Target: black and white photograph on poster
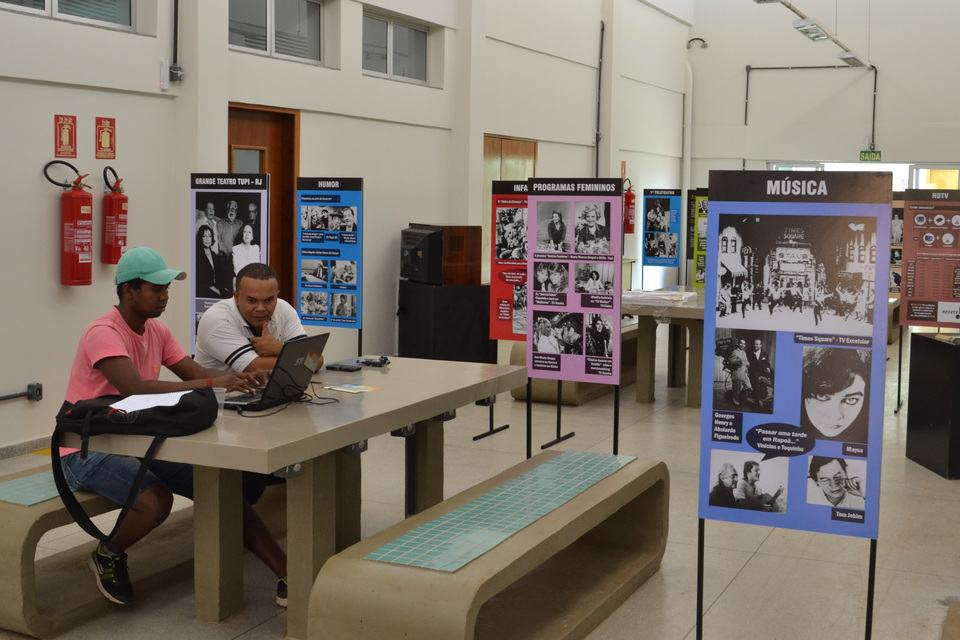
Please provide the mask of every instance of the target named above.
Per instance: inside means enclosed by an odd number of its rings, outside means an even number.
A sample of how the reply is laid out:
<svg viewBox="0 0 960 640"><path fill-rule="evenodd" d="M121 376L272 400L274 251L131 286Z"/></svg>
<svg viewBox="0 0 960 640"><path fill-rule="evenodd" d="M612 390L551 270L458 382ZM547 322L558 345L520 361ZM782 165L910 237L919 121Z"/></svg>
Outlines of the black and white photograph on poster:
<svg viewBox="0 0 960 640"><path fill-rule="evenodd" d="M352 294L341 294L335 293L331 295L333 299L333 305L330 311L330 315L343 318L351 317L356 317L356 295Z"/></svg>
<svg viewBox="0 0 960 640"><path fill-rule="evenodd" d="M862 459L821 456L814 455L808 457L807 504L822 505L840 509L865 510L867 461Z"/></svg>
<svg viewBox="0 0 960 640"><path fill-rule="evenodd" d="M670 230L670 202L669 198L648 198L648 209L646 213L646 222L645 231L665 232Z"/></svg>
<svg viewBox="0 0 960 640"><path fill-rule="evenodd" d="M613 291L614 267L613 263L578 263L576 266L575 291L579 293L602 294L612 294Z"/></svg>
<svg viewBox="0 0 960 640"><path fill-rule="evenodd" d="M902 248L892 248L890 262L891 266L897 267L902 266Z"/></svg>
<svg viewBox="0 0 960 640"><path fill-rule="evenodd" d="M328 309L328 293L320 291L301 291L300 315L323 316L327 315Z"/></svg>
<svg viewBox="0 0 960 640"><path fill-rule="evenodd" d="M586 349L586 355L598 357L611 357L613 346L613 316L609 314L587 314Z"/></svg>
<svg viewBox="0 0 960 640"><path fill-rule="evenodd" d="M571 203L567 201L539 201L537 205L537 251L558 252L569 252L571 245Z"/></svg>
<svg viewBox="0 0 960 640"><path fill-rule="evenodd" d="M535 311L534 316L534 326L533 347L534 351L544 353L583 355L583 315L578 313L562 312L557 313L541 311Z"/></svg>
<svg viewBox="0 0 960 640"><path fill-rule="evenodd" d="M331 283L340 284L356 284L356 262L352 261L337 260L331 261L330 274L330 279Z"/></svg>
<svg viewBox="0 0 960 640"><path fill-rule="evenodd" d="M325 260L311 259L302 259L300 269L301 281L305 283L328 283L329 274L329 262Z"/></svg>
<svg viewBox="0 0 960 640"><path fill-rule="evenodd" d="M767 459L757 453L712 449L710 457L710 474L709 505L716 506L786 514L789 463L789 459L784 457L774 457Z"/></svg>
<svg viewBox="0 0 960 640"><path fill-rule="evenodd" d="M873 301L876 285L875 281L877 236L875 219L849 216L748 216L728 214L719 216L716 327L762 329L788 331L812 331L842 335L872 336Z"/></svg>
<svg viewBox="0 0 960 640"><path fill-rule="evenodd" d="M232 296L232 265L217 250L214 231L208 224L201 224L196 230L196 271L195 275L196 293L196 298L209 298L224 299Z"/></svg>
<svg viewBox="0 0 960 640"><path fill-rule="evenodd" d="M774 389L776 353L776 332L721 328L716 330L714 361L714 409L764 414L774 414Z"/></svg>
<svg viewBox="0 0 960 640"><path fill-rule="evenodd" d="M356 207L338 207L336 210L339 215L339 226L338 230L342 232L355 232L358 230L357 219L357 214Z"/></svg>
<svg viewBox="0 0 960 640"><path fill-rule="evenodd" d="M891 245L901 245L903 242L904 222L903 215L903 208L901 207L893 210L891 225Z"/></svg>
<svg viewBox="0 0 960 640"><path fill-rule="evenodd" d="M195 194L196 282L196 297L224 298L232 296L235 274L245 265L255 262L263 262L264 256L259 240L263 232L263 221L260 216L262 191L212 192L197 190ZM210 233L203 232L204 228L210 229Z"/></svg>
<svg viewBox="0 0 960 640"><path fill-rule="evenodd" d="M891 269L889 273L889 289L891 293L896 293L900 292L902 278L901 269Z"/></svg>
<svg viewBox="0 0 960 640"><path fill-rule="evenodd" d="M818 346L804 346L802 358L801 391L801 426L815 439L857 443L866 443L868 432L868 414L870 377L871 351L864 349Z"/></svg>
<svg viewBox="0 0 960 640"><path fill-rule="evenodd" d="M678 245L677 233L656 233L646 233L644 241L644 255L648 257L668 257L673 258L677 257Z"/></svg>
<svg viewBox="0 0 960 640"><path fill-rule="evenodd" d="M497 219L496 236L496 257L501 260L525 260L527 256L526 250L527 244L527 208L515 207L503 207L496 210Z"/></svg>
<svg viewBox="0 0 960 640"><path fill-rule="evenodd" d="M357 232L357 213L355 207L326 206L306 204L301 206L301 230L315 230L353 232Z"/></svg>
<svg viewBox="0 0 960 640"><path fill-rule="evenodd" d="M244 224L241 227L240 242L234 245L232 249L232 261L234 274L238 273L243 267L249 264L260 262L261 258L261 250L260 246L254 243L254 231L252 225Z"/></svg>
<svg viewBox="0 0 960 640"><path fill-rule="evenodd" d="M542 291L567 292L569 289L569 272L567 264L554 262L535 262L534 271L535 276L534 281L534 291Z"/></svg>
<svg viewBox="0 0 960 640"><path fill-rule="evenodd" d="M576 252L590 254L610 254L610 236L609 203L601 202L577 202L575 206L576 214L575 228Z"/></svg>
<svg viewBox="0 0 960 640"><path fill-rule="evenodd" d="M512 328L515 334L525 334L527 329L527 309L528 297L526 285L513 285L513 309Z"/></svg>

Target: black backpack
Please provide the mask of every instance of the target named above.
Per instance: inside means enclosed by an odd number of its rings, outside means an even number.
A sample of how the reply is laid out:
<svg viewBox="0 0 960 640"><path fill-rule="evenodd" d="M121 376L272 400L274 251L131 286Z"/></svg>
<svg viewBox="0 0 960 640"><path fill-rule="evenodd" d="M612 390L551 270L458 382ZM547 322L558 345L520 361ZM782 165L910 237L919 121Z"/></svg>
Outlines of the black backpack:
<svg viewBox="0 0 960 640"><path fill-rule="evenodd" d="M66 508L85 532L104 543L112 539L135 500L144 477L160 446L166 437L189 435L210 427L217 418L218 403L212 388L202 388L185 393L175 405L154 407L130 412L115 409L110 406L124 396L106 396L72 403L64 402L56 417L56 426L51 439L52 470L59 494ZM75 433L81 436L80 456L86 458L89 436L108 434L146 435L153 437L113 529L108 536L103 534L84 511L66 482L60 462L61 433Z"/></svg>

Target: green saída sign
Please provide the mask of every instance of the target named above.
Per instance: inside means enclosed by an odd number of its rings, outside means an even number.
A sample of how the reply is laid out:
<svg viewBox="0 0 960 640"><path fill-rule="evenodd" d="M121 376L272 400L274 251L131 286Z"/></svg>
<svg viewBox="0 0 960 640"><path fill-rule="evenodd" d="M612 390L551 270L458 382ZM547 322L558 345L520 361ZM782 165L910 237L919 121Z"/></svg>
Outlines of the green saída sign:
<svg viewBox="0 0 960 640"><path fill-rule="evenodd" d="M881 151L877 150L864 150L860 152L860 161L865 162L881 162Z"/></svg>

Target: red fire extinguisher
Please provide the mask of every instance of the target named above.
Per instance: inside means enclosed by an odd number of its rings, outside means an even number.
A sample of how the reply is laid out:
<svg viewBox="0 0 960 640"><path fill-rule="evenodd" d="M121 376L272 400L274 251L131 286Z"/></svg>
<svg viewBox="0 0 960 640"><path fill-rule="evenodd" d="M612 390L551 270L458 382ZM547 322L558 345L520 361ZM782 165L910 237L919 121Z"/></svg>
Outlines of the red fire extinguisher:
<svg viewBox="0 0 960 640"><path fill-rule="evenodd" d="M75 167L63 161L55 160L45 164L44 174L48 181L65 189L61 197L61 281L63 285L92 285L92 233L93 229L92 218L92 195L83 190L90 187L82 182L89 174L80 175ZM51 178L47 172L52 164L61 164L67 166L77 174L77 179L72 182L57 182Z"/></svg>
<svg viewBox="0 0 960 640"><path fill-rule="evenodd" d="M117 264L122 254L126 251L127 241L128 196L124 194L121 185L123 179L119 179L113 167L107 166L103 172L103 178L107 191L103 198L103 220L101 261L105 264ZM107 171L113 173L113 183L108 178Z"/></svg>
<svg viewBox="0 0 960 640"><path fill-rule="evenodd" d="M628 185L624 193L624 204L623 208L624 214L624 233L635 233L636 203L636 195L628 178L624 180Z"/></svg>

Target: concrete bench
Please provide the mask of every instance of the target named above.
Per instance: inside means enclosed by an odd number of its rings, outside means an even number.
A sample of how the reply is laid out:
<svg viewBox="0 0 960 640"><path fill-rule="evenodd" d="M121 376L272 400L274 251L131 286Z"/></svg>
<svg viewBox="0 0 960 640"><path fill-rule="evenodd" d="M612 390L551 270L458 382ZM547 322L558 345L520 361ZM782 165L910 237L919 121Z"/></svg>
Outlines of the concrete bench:
<svg viewBox="0 0 960 640"><path fill-rule="evenodd" d="M308 639L339 639L398 640L402 638L509 640L515 639L570 640L584 637L659 568L667 538L669 499L669 477L665 463L634 459L455 570L443 571L364 558L400 537L480 498L491 500L490 492L562 454L549 450L331 557L320 571L310 597Z"/></svg>
<svg viewBox="0 0 960 640"><path fill-rule="evenodd" d="M637 342L637 322L621 325L621 369L620 382L621 388L636 382ZM613 391L612 385L574 381L563 381L561 400L564 405L579 406ZM532 401L556 403L557 395L557 381L537 378L532 380ZM526 365L526 342L515 342L511 348L510 357L510 364ZM512 397L518 400L526 400L526 385L511 390Z"/></svg>
<svg viewBox="0 0 960 640"><path fill-rule="evenodd" d="M117 608L101 595L87 566L87 559L94 546L95 541L36 560L37 545L45 533L74 522L58 496L29 506L0 501L0 566L3 576L0 586L0 628L39 638L50 638L104 615ZM194 552L192 506L173 512L164 524L135 546L131 556L130 573L138 599L144 597L164 586L192 576ZM285 523L285 493L283 485L269 488L256 508L277 535L277 523ZM76 496L87 513L94 516L117 510L117 504L95 494L76 491ZM48 458L46 465L3 476L0 482L50 470Z"/></svg>

